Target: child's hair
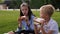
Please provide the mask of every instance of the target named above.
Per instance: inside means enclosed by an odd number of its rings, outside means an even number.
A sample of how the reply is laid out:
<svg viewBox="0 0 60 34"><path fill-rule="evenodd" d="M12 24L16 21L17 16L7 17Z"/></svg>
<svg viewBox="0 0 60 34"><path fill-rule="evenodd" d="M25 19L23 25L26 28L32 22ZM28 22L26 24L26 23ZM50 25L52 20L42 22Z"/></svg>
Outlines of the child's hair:
<svg viewBox="0 0 60 34"><path fill-rule="evenodd" d="M51 17L55 10L55 9L52 5L48 4L50 5L44 5L40 8L40 12L41 11L46 14L47 14Z"/></svg>
<svg viewBox="0 0 60 34"><path fill-rule="evenodd" d="M30 6L26 3L22 3L20 6L20 7L27 6L27 7Z"/></svg>
<svg viewBox="0 0 60 34"><path fill-rule="evenodd" d="M20 16L24 16L21 10L21 7L26 6L28 7L28 14L27 14L29 17L29 21L31 19L31 15L33 15L33 14L28 4L26 3L22 3L20 6Z"/></svg>

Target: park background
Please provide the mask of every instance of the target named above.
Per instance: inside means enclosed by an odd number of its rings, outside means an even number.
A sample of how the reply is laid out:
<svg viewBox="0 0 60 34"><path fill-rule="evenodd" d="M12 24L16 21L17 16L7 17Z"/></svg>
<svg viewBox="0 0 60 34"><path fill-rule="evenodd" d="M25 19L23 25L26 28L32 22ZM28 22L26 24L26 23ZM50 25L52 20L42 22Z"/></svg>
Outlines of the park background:
<svg viewBox="0 0 60 34"><path fill-rule="evenodd" d="M52 16L53 19L57 21L59 28L60 30L60 0L0 0L0 7L1 5L0 10L0 34L6 33L6 32L14 30L12 31L15 31L16 30L18 26L18 22L17 22L19 15L19 7L21 3L25 1L26 2L31 6L29 7L33 10L32 11L36 17L39 17L39 10L38 10L42 5L51 4L55 7L56 10L55 11L53 15Z"/></svg>

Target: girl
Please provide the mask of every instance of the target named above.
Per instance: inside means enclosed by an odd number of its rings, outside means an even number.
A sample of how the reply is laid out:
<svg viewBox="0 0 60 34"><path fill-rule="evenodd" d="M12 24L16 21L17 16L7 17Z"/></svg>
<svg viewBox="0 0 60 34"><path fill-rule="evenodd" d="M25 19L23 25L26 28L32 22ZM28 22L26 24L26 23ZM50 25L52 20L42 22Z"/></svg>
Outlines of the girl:
<svg viewBox="0 0 60 34"><path fill-rule="evenodd" d="M18 24L19 24L16 32L15 33L20 33L22 30L29 30L33 31L34 30L34 26L33 21L34 16L28 4L26 3L22 3L20 6L20 15L18 19ZM15 34L13 33L15 32L8 32L11 34Z"/></svg>

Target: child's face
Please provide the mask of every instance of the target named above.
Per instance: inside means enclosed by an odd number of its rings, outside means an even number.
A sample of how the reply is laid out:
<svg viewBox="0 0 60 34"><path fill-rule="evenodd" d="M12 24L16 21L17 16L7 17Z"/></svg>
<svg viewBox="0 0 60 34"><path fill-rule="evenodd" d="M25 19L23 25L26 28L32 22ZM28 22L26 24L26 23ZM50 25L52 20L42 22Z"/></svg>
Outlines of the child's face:
<svg viewBox="0 0 60 34"><path fill-rule="evenodd" d="M48 17L48 15L41 11L40 12L40 18L42 18L46 20Z"/></svg>
<svg viewBox="0 0 60 34"><path fill-rule="evenodd" d="M24 16L25 14L25 17L28 13L28 7L27 6L23 6L22 8L21 6L21 10Z"/></svg>

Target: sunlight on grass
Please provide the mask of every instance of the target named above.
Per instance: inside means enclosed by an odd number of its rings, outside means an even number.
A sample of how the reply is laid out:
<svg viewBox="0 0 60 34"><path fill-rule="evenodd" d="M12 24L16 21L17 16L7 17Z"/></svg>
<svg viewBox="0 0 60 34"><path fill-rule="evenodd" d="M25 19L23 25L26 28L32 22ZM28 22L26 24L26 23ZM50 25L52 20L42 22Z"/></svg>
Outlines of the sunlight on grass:
<svg viewBox="0 0 60 34"><path fill-rule="evenodd" d="M18 28L18 24L17 20L19 16L19 11L0 11L0 34L2 34L9 31L14 30L16 30L17 26ZM59 24L60 20L60 12L55 12L52 17L52 18L58 22L59 28L60 26L60 22ZM39 11L33 11L34 15L37 17L39 17Z"/></svg>

